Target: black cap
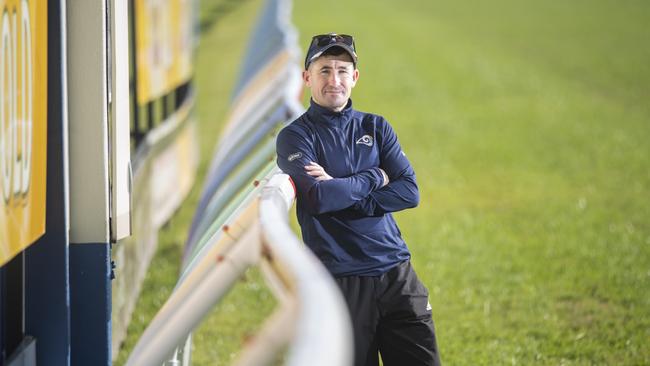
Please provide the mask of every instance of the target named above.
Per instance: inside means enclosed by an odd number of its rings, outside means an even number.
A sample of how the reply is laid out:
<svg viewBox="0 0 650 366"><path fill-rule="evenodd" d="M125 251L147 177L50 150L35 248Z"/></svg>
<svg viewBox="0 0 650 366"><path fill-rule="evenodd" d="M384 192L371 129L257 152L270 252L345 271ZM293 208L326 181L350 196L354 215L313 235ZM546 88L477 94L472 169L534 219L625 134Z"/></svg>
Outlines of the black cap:
<svg viewBox="0 0 650 366"><path fill-rule="evenodd" d="M355 48L354 38L351 35L331 33L328 34L317 35L313 37L305 59L305 70L316 59L329 49L334 47L338 47L349 53L356 68L357 60L358 60Z"/></svg>

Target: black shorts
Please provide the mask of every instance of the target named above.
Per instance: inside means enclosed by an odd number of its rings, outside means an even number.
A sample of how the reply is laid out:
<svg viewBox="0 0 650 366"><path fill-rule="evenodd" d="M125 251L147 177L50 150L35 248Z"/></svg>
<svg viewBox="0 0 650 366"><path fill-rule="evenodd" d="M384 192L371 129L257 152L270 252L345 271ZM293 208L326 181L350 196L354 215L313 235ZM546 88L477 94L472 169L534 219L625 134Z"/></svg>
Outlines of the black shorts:
<svg viewBox="0 0 650 366"><path fill-rule="evenodd" d="M440 365L439 355L429 301L427 288L420 282L409 261L405 261L380 276L351 276L336 278L348 305L353 326L355 343L355 366L378 366L380 353L384 366L397 366Z"/></svg>

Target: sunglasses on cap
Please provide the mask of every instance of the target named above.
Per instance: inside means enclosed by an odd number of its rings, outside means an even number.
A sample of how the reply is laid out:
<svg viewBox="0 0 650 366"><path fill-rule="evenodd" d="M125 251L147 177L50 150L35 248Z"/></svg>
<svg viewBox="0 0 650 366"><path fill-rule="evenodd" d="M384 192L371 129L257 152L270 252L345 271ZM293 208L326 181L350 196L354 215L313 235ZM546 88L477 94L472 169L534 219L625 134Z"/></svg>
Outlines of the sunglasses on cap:
<svg viewBox="0 0 650 366"><path fill-rule="evenodd" d="M311 43L310 48L315 45L320 48L333 44L338 43L342 43L350 47L354 51L356 52L354 40L353 36L345 34L339 34L331 33L329 34L323 34L314 36Z"/></svg>
<svg viewBox="0 0 650 366"><path fill-rule="evenodd" d="M315 59L321 56L323 52L333 47L339 47L349 53L355 65L356 65L357 61L356 49L354 39L351 35L343 34L330 33L326 34L317 35L313 37L306 56L305 63L305 69L307 69L310 63Z"/></svg>

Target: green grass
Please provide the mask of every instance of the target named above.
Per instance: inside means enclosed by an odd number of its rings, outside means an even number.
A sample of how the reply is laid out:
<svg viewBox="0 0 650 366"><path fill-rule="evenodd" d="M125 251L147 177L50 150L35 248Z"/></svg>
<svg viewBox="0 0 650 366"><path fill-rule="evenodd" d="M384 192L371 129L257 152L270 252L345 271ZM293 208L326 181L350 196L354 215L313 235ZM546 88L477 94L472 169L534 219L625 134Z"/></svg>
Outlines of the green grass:
<svg viewBox="0 0 650 366"><path fill-rule="evenodd" d="M312 34L334 31L356 35L362 76L353 93L355 108L384 115L392 123L416 171L421 193L420 207L395 215L413 255L414 266L430 291L443 363L450 365L650 365L650 107L650 3L641 1L437 1L342 0L325 2L295 0L294 15L303 50ZM197 76L203 159L208 158L224 117L243 48L260 1L248 1L223 17L204 33L198 55ZM273 303L255 273L221 305L221 319L203 325L216 333L195 349L196 364L226 364L236 352L243 333L255 328L248 312L228 312L227 308L271 309ZM177 218L163 237L134 320L127 345L153 314L148 313L173 286L187 219L197 195L196 189ZM151 282L159 266L167 269L168 285ZM224 2L204 0L203 10Z"/></svg>
<svg viewBox="0 0 650 366"><path fill-rule="evenodd" d="M389 1L333 3L297 2L295 16L305 44L309 34L332 31L356 34L362 74L353 97L358 108L383 114L393 123L417 173L422 197L420 207L398 215L398 222L413 253L414 266L430 289L443 362L453 365L499 365L506 364L637 365L650 363L650 206L650 89L649 4L641 2L544 2L499 0L488 2L401 1L399 8ZM334 16L327 9L345 9Z"/></svg>

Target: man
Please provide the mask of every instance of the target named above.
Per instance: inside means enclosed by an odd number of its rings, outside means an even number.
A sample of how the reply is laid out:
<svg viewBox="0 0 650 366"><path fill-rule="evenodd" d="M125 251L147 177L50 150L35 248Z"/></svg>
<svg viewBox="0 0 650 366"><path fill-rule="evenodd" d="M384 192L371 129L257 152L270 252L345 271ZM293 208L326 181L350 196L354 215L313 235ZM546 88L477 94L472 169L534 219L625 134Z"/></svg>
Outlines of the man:
<svg viewBox="0 0 650 366"><path fill-rule="evenodd" d="M277 137L277 161L280 168L293 179L297 193L297 215L304 241L334 276L346 299L352 319L355 341L355 365L378 366L378 351L385 366L440 365L427 290L417 277L410 264L410 254L391 213L416 206L420 198L414 172L399 144L393 129L383 117L354 110L349 96L359 77L354 40L350 35L325 34L313 37L305 60L304 83L311 91L311 101L308 111L282 130Z"/></svg>

